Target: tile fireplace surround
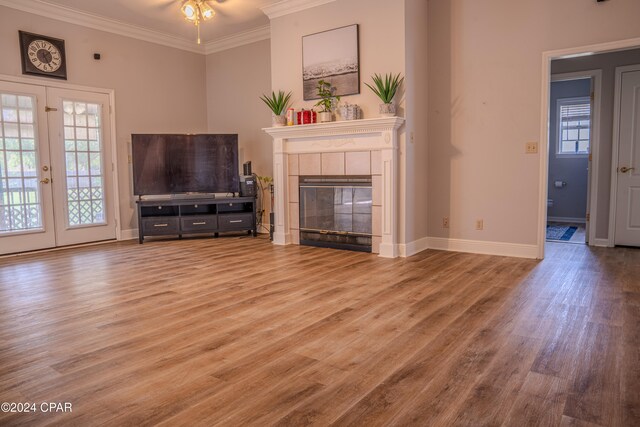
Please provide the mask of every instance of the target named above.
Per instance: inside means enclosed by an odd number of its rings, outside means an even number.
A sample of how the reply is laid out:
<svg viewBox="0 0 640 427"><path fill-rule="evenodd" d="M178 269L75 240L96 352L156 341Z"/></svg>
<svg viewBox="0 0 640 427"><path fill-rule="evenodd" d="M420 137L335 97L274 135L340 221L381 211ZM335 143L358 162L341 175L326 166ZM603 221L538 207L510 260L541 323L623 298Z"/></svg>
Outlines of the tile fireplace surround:
<svg viewBox="0 0 640 427"><path fill-rule="evenodd" d="M284 127L275 127L262 129L273 138L273 166L275 197L274 209L275 215L275 230L273 243L278 245L299 244L299 220L298 177L302 175L326 176L361 175L371 175L373 183L373 213L372 217L373 251L383 257L394 258L398 256L398 224L399 210L398 199L399 185L398 130L404 123L404 117L390 117Z"/></svg>

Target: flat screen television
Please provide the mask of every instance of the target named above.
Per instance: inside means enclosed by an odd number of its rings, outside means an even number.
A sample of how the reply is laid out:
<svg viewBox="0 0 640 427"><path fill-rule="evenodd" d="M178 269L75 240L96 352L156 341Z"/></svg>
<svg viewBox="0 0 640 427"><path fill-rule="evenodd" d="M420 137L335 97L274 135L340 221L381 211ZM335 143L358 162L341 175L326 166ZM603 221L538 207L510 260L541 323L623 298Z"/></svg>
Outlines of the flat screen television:
<svg viewBox="0 0 640 427"><path fill-rule="evenodd" d="M134 194L139 196L196 193L239 193L238 134L132 134L132 141L133 184Z"/></svg>

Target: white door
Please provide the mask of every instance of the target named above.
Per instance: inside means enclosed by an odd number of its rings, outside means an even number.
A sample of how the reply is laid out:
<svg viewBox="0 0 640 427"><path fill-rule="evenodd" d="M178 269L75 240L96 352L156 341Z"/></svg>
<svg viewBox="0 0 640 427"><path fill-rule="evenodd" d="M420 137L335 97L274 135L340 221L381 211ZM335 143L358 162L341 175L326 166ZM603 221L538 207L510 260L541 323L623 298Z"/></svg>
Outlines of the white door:
<svg viewBox="0 0 640 427"><path fill-rule="evenodd" d="M48 114L50 149L53 182L55 227L57 246L116 239L115 207L113 185L113 154L111 149L109 96L105 94L53 88L47 88L47 102L51 110Z"/></svg>
<svg viewBox="0 0 640 427"><path fill-rule="evenodd" d="M45 114L46 96L44 87L5 82L0 82L0 254L40 249L55 246L55 235L47 127Z"/></svg>
<svg viewBox="0 0 640 427"><path fill-rule="evenodd" d="M615 245L640 246L640 71L630 71L621 73L619 123L619 142L617 172L617 182L615 228Z"/></svg>

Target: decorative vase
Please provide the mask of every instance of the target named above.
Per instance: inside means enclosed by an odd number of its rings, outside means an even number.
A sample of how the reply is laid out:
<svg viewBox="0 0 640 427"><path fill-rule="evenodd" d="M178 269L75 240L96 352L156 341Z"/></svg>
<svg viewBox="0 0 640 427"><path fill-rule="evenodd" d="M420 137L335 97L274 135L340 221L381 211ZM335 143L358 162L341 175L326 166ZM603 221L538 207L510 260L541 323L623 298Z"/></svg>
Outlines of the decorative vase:
<svg viewBox="0 0 640 427"><path fill-rule="evenodd" d="M273 127L283 127L287 125L287 119L286 115L280 115L272 114L272 123Z"/></svg>
<svg viewBox="0 0 640 427"><path fill-rule="evenodd" d="M333 121L333 117L332 112L322 112L318 113L318 122L323 123L329 122Z"/></svg>
<svg viewBox="0 0 640 427"><path fill-rule="evenodd" d="M391 103L383 103L385 104L380 104L379 109L380 115L383 117L394 117L396 114L396 108L395 104Z"/></svg>

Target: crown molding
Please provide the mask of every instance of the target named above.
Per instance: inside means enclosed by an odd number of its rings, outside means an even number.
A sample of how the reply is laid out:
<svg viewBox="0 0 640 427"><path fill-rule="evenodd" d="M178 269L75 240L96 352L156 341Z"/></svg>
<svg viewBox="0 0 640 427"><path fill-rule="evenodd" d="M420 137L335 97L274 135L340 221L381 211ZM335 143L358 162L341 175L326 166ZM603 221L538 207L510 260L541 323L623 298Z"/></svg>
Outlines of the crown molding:
<svg viewBox="0 0 640 427"><path fill-rule="evenodd" d="M199 46L191 41L146 28L132 25L119 21L107 18L38 0L0 0L0 5L57 20L111 33L167 46L196 53L204 54L204 46Z"/></svg>
<svg viewBox="0 0 640 427"><path fill-rule="evenodd" d="M337 0L282 0L275 3L261 7L261 10L271 19L272 19L290 14L301 11L318 6L336 1Z"/></svg>
<svg viewBox="0 0 640 427"><path fill-rule="evenodd" d="M228 49L270 38L270 29L268 25L207 42L202 45L198 45L191 39L185 39L146 28L132 25L119 21L76 10L66 7L49 3L42 0L0 0L0 5L25 12L42 16L53 19L119 35L153 43L203 55Z"/></svg>
<svg viewBox="0 0 640 427"><path fill-rule="evenodd" d="M204 48L204 53L208 55L209 54L218 52L237 47L252 43L259 41L270 39L270 25L266 25L254 29L238 33L205 43Z"/></svg>

